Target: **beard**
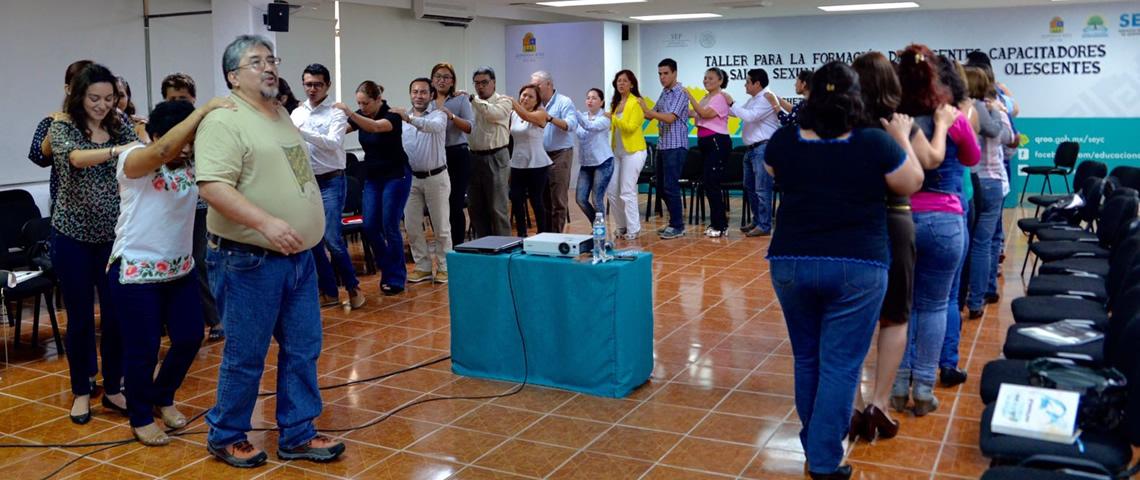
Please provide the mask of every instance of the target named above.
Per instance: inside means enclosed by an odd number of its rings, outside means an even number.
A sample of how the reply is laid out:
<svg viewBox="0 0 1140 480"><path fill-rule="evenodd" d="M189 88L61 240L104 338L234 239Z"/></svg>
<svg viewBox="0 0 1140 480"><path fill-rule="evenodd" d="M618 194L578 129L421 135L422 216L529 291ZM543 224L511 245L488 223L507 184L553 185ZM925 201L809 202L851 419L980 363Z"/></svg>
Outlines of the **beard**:
<svg viewBox="0 0 1140 480"><path fill-rule="evenodd" d="M262 74L261 79L263 81L271 78L274 79L274 84L271 86L260 85L259 91L263 98L267 100L271 100L276 99L279 93L279 89L276 80L276 76L271 74Z"/></svg>

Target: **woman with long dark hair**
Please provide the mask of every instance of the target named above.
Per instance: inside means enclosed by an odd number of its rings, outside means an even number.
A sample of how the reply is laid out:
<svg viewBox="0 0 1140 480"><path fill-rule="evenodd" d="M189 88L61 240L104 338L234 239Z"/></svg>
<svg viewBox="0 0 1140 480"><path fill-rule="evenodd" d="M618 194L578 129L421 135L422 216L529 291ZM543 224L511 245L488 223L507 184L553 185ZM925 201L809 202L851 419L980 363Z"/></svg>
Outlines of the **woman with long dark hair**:
<svg viewBox="0 0 1140 480"><path fill-rule="evenodd" d="M133 128L125 124L116 110L119 94L116 88L117 78L104 66L92 64L73 77L62 109L68 118L55 120L50 129L54 166L60 178L54 208L51 215L53 264L60 281L68 322L66 351L74 400L70 413L71 420L79 425L88 423L91 417L89 401L94 387L94 377L97 372L94 319L95 291L99 294L101 334L100 346L105 393L101 400L104 407L125 414L127 405L120 389L123 375L122 346L118 321L115 315L106 274L106 269L115 237L115 226L119 213L119 197L116 168L118 154L139 140Z"/></svg>
<svg viewBox="0 0 1140 480"><path fill-rule="evenodd" d="M359 130L359 140L364 153L363 165L366 175L363 187L363 206L364 228L371 243L381 275L380 290L384 295L395 295L404 292L407 276L407 270L404 260L403 234L400 229L404 208L410 195L412 176L408 158L402 144L402 117L390 108L382 96L383 87L372 81L364 81L357 87L355 96L359 109L354 112L342 103L334 104L346 112L349 122L348 133Z"/></svg>
<svg viewBox="0 0 1140 480"><path fill-rule="evenodd" d="M914 399L913 414L923 416L938 408L938 401L933 392L937 369L947 325L947 305L952 282L963 254L965 225L960 195L962 191L963 165L969 166L977 163L979 153L976 140L967 119L959 113L948 131L944 159L937 166L923 165L926 171L922 189L911 197L912 213L916 229L915 289L908 338L908 349L902 360L892 389L890 403L897 412L907 410L910 399ZM899 56L898 76L904 90L898 111L915 117L915 122L929 138L935 134L934 112L948 105L952 98L947 88L941 83L935 56L925 45L911 44Z"/></svg>
<svg viewBox="0 0 1140 480"><path fill-rule="evenodd" d="M117 110L126 117L125 118L134 129L136 134L143 143L150 143L150 138L146 130L147 120L146 118L138 114L137 109L132 99L132 94L130 85L123 76L117 76L117 88L120 94L116 106Z"/></svg>
<svg viewBox="0 0 1140 480"><path fill-rule="evenodd" d="M858 127L864 114L859 82L855 71L841 62L830 62L813 74L810 96L800 114L800 126L788 126L777 131L768 144L765 162L768 170L784 191L777 215L777 224L768 254L771 280L785 317L794 356L796 410L803 426L800 435L812 479L850 479L852 467L840 464L844 453L842 440L848 432L855 392L859 382L862 362L868 352L888 278L889 250L886 201L888 194L908 195L921 187L922 169L909 143L911 120L903 114L879 120L883 129Z"/></svg>
<svg viewBox="0 0 1140 480"><path fill-rule="evenodd" d="M915 230L909 199L906 195L890 194L887 199L887 224L891 255L886 293L879 316L879 334L877 342L874 380L869 401L864 399L861 389L856 392L856 410L852 417L852 427L848 437L853 439L857 435L868 441L891 438L898 434L899 422L890 417L888 410L888 395L900 362L907 346L907 323L911 312L916 254L915 245ZM901 87L893 64L881 52L870 52L856 58L852 66L858 74L865 114L860 125L865 128L882 128L881 119L893 118L901 99ZM910 141L920 164L933 164L942 161L945 149L945 133L953 116L948 111L940 110L942 114L936 117L935 135L929 142L920 129L911 128Z"/></svg>
<svg viewBox="0 0 1140 480"><path fill-rule="evenodd" d="M537 233L549 231L549 217L543 214L545 206L543 195L552 161L543 148L543 130L546 124L547 112L540 104L538 86L529 83L519 90L518 99L512 99L514 109L510 118L510 131L513 142L510 163L509 193L517 231L520 237L527 237L527 199L534 213Z"/></svg>
<svg viewBox="0 0 1140 480"><path fill-rule="evenodd" d="M723 194L720 183L732 145L728 132L727 122L730 109L731 99L722 90L728 86L727 72L719 68L710 68L705 73L703 83L707 93L699 102L694 98L691 91L686 89L691 107L690 115L696 119L699 147L703 161L702 187L710 207L710 224L705 233L705 237L718 238L727 235L727 217Z"/></svg>
<svg viewBox="0 0 1140 480"><path fill-rule="evenodd" d="M615 90L610 103L609 115L612 123L612 146L616 161L613 175L607 193L610 203L613 207L613 216L618 232L627 240L634 240L640 235L641 229L638 202L637 181L647 157L647 148L642 128L644 113L638 100L641 98L636 77L631 70L621 70L616 74L612 84Z"/></svg>

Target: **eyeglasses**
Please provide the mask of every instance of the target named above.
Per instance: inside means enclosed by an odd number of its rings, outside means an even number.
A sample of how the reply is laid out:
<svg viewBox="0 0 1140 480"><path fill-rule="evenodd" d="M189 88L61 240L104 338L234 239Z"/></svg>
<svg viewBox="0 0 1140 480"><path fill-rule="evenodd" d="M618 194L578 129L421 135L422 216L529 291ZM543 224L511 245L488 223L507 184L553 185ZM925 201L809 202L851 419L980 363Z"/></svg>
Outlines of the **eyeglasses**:
<svg viewBox="0 0 1140 480"><path fill-rule="evenodd" d="M487 79L483 80L474 81L475 86L485 86L490 84L491 80Z"/></svg>
<svg viewBox="0 0 1140 480"><path fill-rule="evenodd" d="M264 59L257 57L253 58L248 64L238 66L235 70L243 68L249 68L254 71L261 71L267 66L271 64L275 66L280 65L283 60L279 57L271 56Z"/></svg>
<svg viewBox="0 0 1140 480"><path fill-rule="evenodd" d="M431 78L439 80L454 80L454 77L450 75L444 74L436 74Z"/></svg>
<svg viewBox="0 0 1140 480"><path fill-rule="evenodd" d="M326 83L322 82L310 82L306 83L303 83L304 88L309 89L319 89L324 87Z"/></svg>

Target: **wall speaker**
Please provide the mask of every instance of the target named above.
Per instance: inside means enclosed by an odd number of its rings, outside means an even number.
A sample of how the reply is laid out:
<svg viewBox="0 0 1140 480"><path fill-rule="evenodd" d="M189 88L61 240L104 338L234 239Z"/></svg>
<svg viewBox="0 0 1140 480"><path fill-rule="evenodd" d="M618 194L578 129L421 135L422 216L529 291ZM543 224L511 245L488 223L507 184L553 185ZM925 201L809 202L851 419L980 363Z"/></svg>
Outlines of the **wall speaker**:
<svg viewBox="0 0 1140 480"><path fill-rule="evenodd" d="M269 3L267 6L267 12L264 16L264 22L269 31L280 32L289 32L289 4L283 3Z"/></svg>
<svg viewBox="0 0 1140 480"><path fill-rule="evenodd" d="M629 25L627 24L623 24L621 25L622 29L622 41L628 41L629 39Z"/></svg>

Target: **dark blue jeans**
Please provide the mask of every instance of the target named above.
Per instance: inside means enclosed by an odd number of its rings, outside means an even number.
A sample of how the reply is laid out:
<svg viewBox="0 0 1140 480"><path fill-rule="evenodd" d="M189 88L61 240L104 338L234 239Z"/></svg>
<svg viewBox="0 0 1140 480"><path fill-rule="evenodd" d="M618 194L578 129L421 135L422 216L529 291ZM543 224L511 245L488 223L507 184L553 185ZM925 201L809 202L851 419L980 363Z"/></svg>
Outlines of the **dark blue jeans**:
<svg viewBox="0 0 1140 480"><path fill-rule="evenodd" d="M955 273L961 264L964 246L965 224L963 215L944 212L917 212L912 215L915 221L917 257L915 267L914 300L912 314L908 329L908 349L901 362L896 380L896 392L906 391L906 386L912 379L916 389L924 400L933 387L946 333L948 301Z"/></svg>
<svg viewBox="0 0 1140 480"><path fill-rule="evenodd" d="M112 394L119 393L123 374L122 341L118 319L115 313L113 295L107 280L106 268L112 246L112 242L92 243L77 240L58 231L54 231L51 239L53 267L59 279L67 315L66 354L68 361L72 392L76 396L91 394L91 384L89 379L99 371L95 341L94 309L96 289L99 295L101 336L99 349L101 353L105 393Z"/></svg>
<svg viewBox="0 0 1140 480"><path fill-rule="evenodd" d="M260 255L209 246L207 258L212 287L222 313L226 334L215 404L206 416L210 429L207 440L216 447L222 448L246 439L246 433L252 428L251 420L271 338L278 343L276 415L280 447L288 449L302 445L317 435L313 421L321 414L322 402L317 381L317 361L321 351L322 335L314 265L310 250L290 256Z"/></svg>
<svg viewBox="0 0 1140 480"><path fill-rule="evenodd" d="M116 312L122 323L124 358L126 366L125 391L131 427L140 427L153 423L153 408L173 405L175 395L193 362L203 339L203 320L196 271L169 282L143 284L123 284L119 282L120 262L116 261L109 269L107 275L116 303ZM163 325L167 330L171 345L164 358L157 377L154 372L158 361ZM204 269L206 265L199 265L195 269Z"/></svg>
<svg viewBox="0 0 1140 480"><path fill-rule="evenodd" d="M812 473L831 473L837 469L843 456L843 440L849 428L855 392L860 380L860 372L878 321L879 310L884 298L888 274L887 268L862 262L813 259L782 260L774 259L770 263L772 283L784 314L794 355L795 381L795 405L803 427L799 435Z"/></svg>
<svg viewBox="0 0 1140 480"><path fill-rule="evenodd" d="M410 194L412 176L410 170L406 168L403 176L394 178L367 178L363 187L363 206L364 228L375 254L377 266L381 273L380 284L399 289L405 288L407 273L405 261L403 235L400 228L404 209Z"/></svg>
<svg viewBox="0 0 1140 480"><path fill-rule="evenodd" d="M961 334L961 311L962 305L959 304L960 292L962 285L962 275L968 258L965 252L969 252L970 236L969 221L964 221L965 228L963 238L963 254L953 278L947 304L946 330L943 341L942 349L939 360L939 368L957 368L959 361L959 349ZM963 220L970 218L971 203L960 197L964 213Z"/></svg>
<svg viewBox="0 0 1140 480"><path fill-rule="evenodd" d="M359 284L341 229L341 220L346 194L347 180L344 174L324 181L318 181L323 203L325 218L325 231L322 241L312 249L317 272L319 292L330 297L336 297L338 292L336 275L340 275L341 283L349 291L356 290ZM329 254L333 260L330 264Z"/></svg>
<svg viewBox="0 0 1140 480"><path fill-rule="evenodd" d="M680 178L688 152L687 148L677 148L673 149L658 150L658 160L662 163L661 171L663 178L661 185L662 189L660 195L664 198L669 217L669 222L668 226L678 230L684 230L684 221L680 188Z"/></svg>
<svg viewBox="0 0 1140 480"><path fill-rule="evenodd" d="M731 138L723 133L699 138L698 143L702 155L703 163L702 188L709 204L710 216L710 227L716 230L727 230L727 224L726 208L721 183L729 154L732 148Z"/></svg>
<svg viewBox="0 0 1140 480"><path fill-rule="evenodd" d="M1001 181L997 179L981 178L981 191L975 193L981 196L981 205L975 229L972 233L969 254L970 269L969 280L969 293L967 299L967 307L972 310L981 310L984 302L984 297L992 285L996 286L996 275L997 263L1000 253L1001 240L997 240L997 230L1000 224L1004 200Z"/></svg>
<svg viewBox="0 0 1140 480"><path fill-rule="evenodd" d="M595 219L596 213L600 212L605 214L605 202L606 190L613 174L615 160L611 157L598 166L580 166L576 190L576 202L591 224ZM591 202L591 191L593 197Z"/></svg>
<svg viewBox="0 0 1140 480"><path fill-rule="evenodd" d="M765 232L770 232L772 227L772 215L773 179L768 173L764 166L765 153L767 144L765 143L747 151L744 160L744 185L746 198L750 205L753 215L753 225Z"/></svg>

